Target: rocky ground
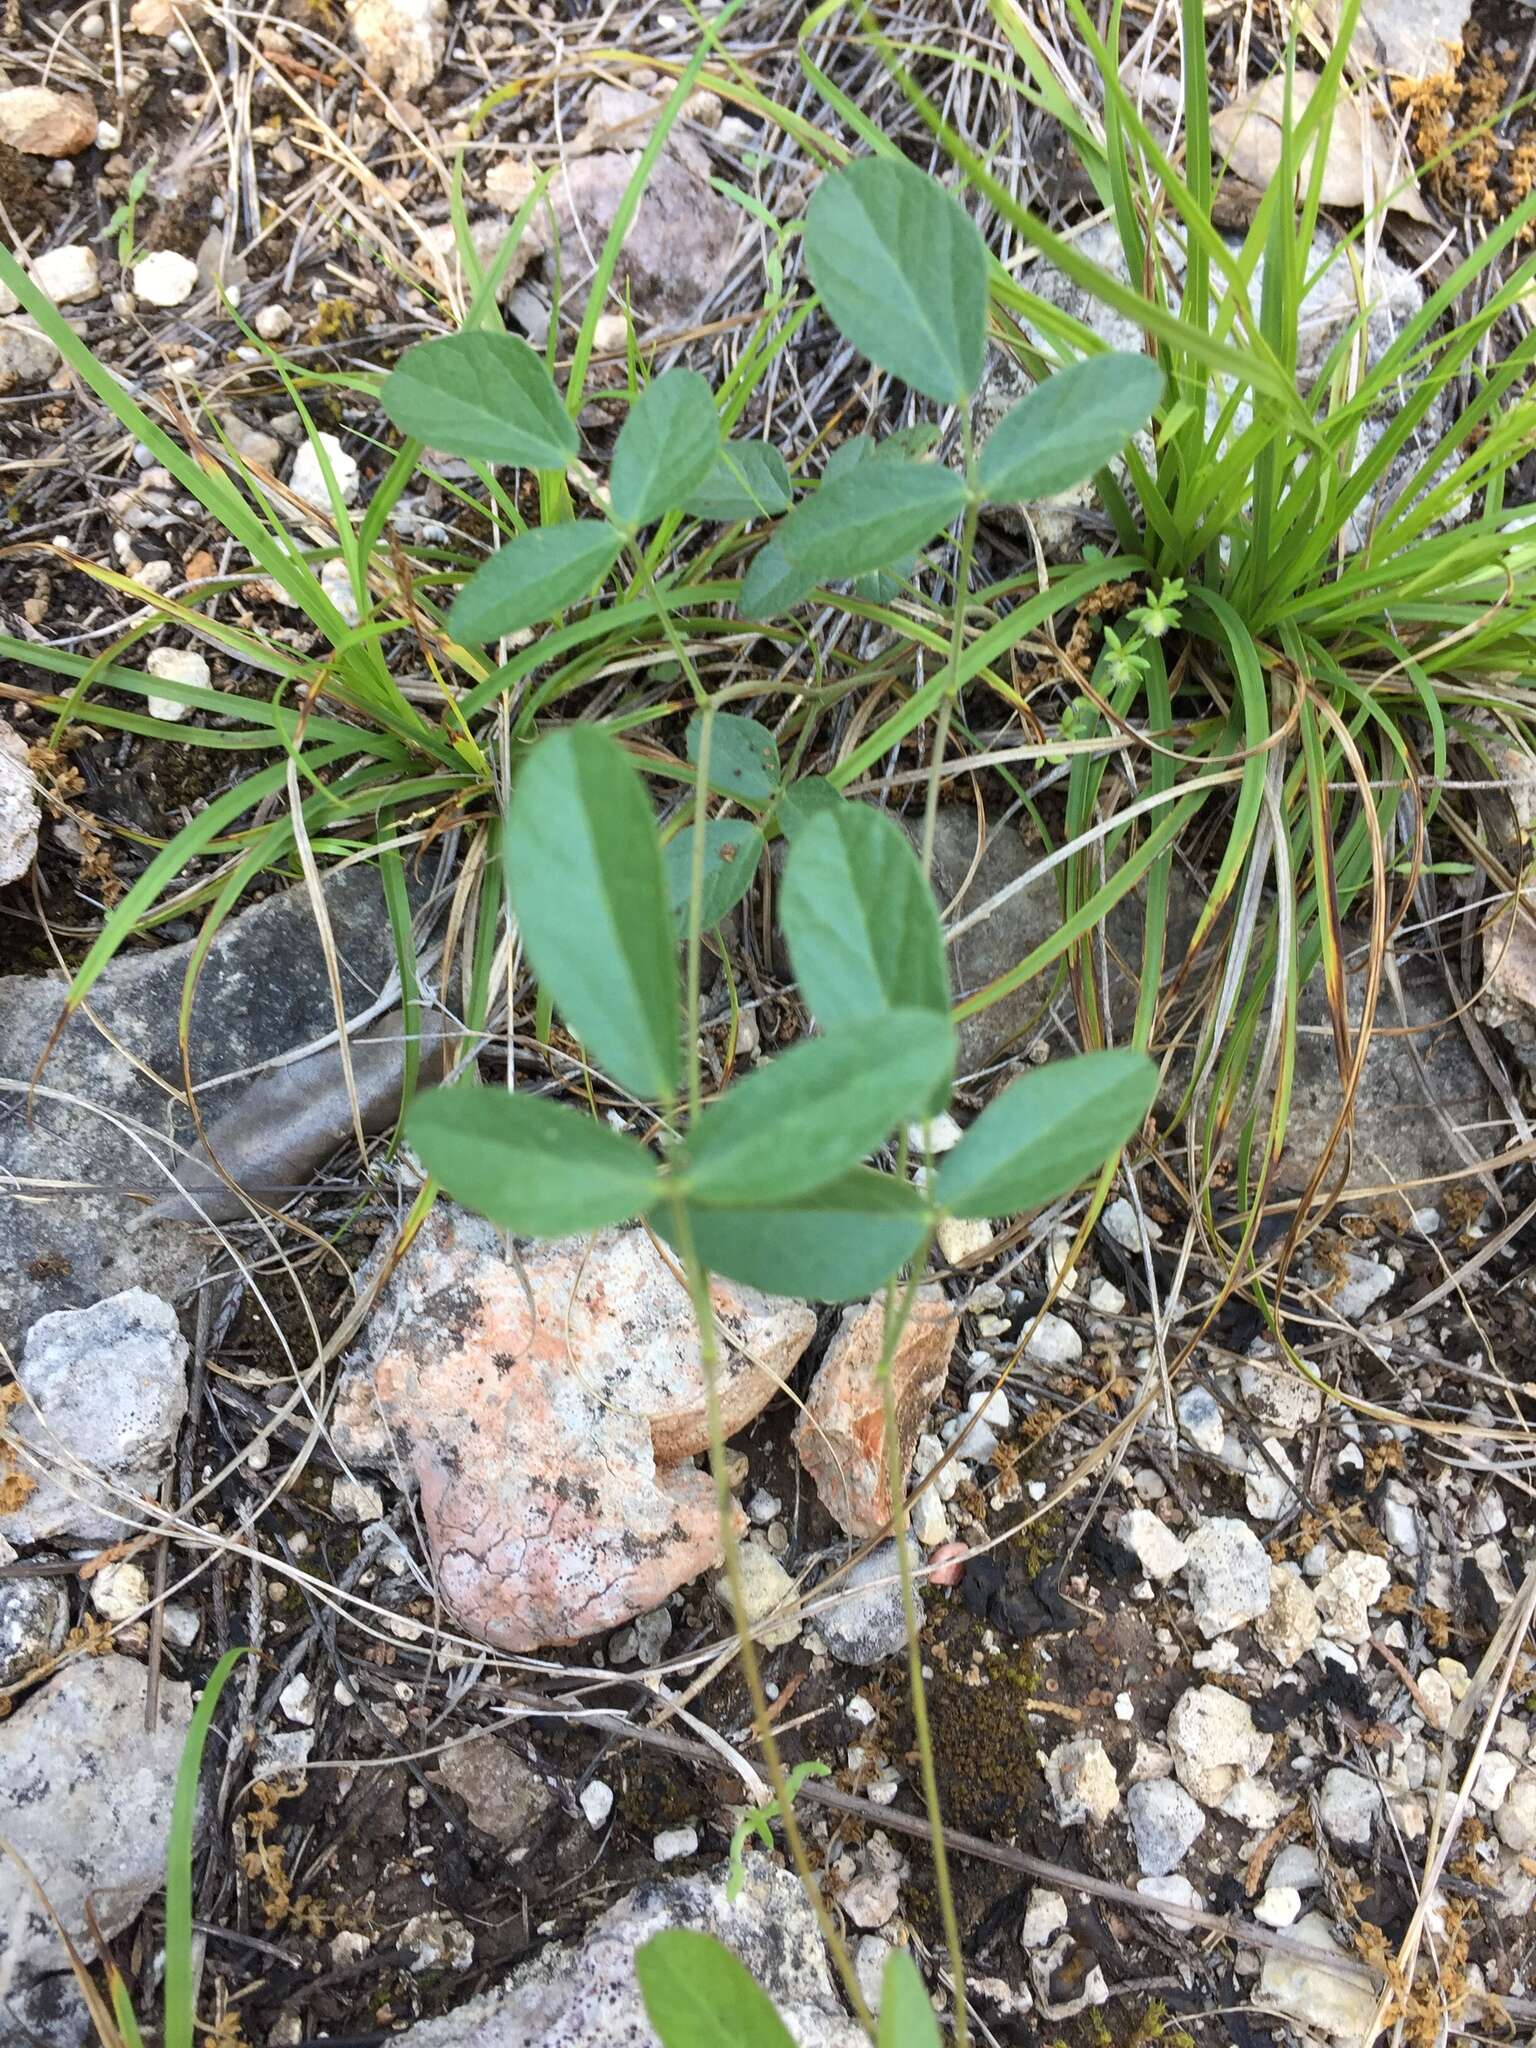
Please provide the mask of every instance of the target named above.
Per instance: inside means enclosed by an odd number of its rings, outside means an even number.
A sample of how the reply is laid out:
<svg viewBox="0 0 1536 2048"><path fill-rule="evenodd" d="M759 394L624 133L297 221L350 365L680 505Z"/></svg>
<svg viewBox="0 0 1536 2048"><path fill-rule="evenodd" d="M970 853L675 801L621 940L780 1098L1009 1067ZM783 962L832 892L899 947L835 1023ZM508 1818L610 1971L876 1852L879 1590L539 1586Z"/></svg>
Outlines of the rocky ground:
<svg viewBox="0 0 1536 2048"><path fill-rule="evenodd" d="M725 1895L732 1830L765 1789L701 1449L703 1392L684 1292L642 1231L516 1252L446 1205L391 1267L418 1178L410 1156L348 1152L346 1115L298 1180L290 1225L142 1213L189 1138L176 1014L196 922L175 919L123 955L56 1037L66 969L158 840L226 786L228 759L86 726L54 750L31 670L0 662L0 1292L0 1827L80 1939L87 1910L146 2009L153 1998L171 1787L196 1692L223 1649L248 1644L211 1744L195 1890L204 2016L218 2044L622 2042L635 2019L631 1948L664 1923L723 1931L776 1993L803 2048L858 2038L782 1849L747 1844L743 1896ZM1536 967L1519 942L1479 957L1469 909L1459 951L1417 932L1398 944L1395 1023L1370 1049L1345 1193L1289 1270L1273 1339L1169 1181L1138 1172L1088 1232L1084 1203L947 1239L897 1362L924 1679L978 2038L995 2043L1364 2040L1378 2019L1415 2044L1536 2023L1536 1673L1531 1654L1536 1317L1528 1148ZM252 336L308 370L343 492L363 503L387 460L377 407L353 381L462 309L446 164L463 146L474 235L494 249L538 165L554 164L562 249L605 228L686 30L679 18L362 0L344 14L296 0L258 16L143 0L7 19L0 101L0 221L34 274L119 375L312 505L325 495L296 411ZM823 1890L871 1992L890 1944L909 1944L941 2003L952 1992L918 1761L871 1374L875 1318L719 1289L744 1598L785 1763L819 1763L797 1803ZM141 609L221 584L209 613L304 652L304 630L27 322L0 306L0 457L9 520L0 605L16 639L90 655L149 625L136 659L166 682L265 686L206 639ZM626 253L625 283L643 329L721 370L762 291L769 240L722 185L787 218L803 204L803 160L706 95L667 154ZM310 1105L336 1102L331 971L306 892L274 890L233 918L212 949L188 1023L188 1072L272 1170L274 1064L303 1048ZM954 943L961 993L1020 959L1060 918L1055 886L1000 788L966 784L939 813L937 875L952 924L1019 884ZM1528 12L1377 11L1400 34L1414 148L1517 97L1532 68ZM77 2048L87 2033L56 1930L9 1863L0 1868L0 2041ZM1491 162L1462 151L1430 183L1434 222L1395 217L1383 274L1400 317L1455 261L1446 234L1516 197L1525 129ZM1030 985L969 1028L962 1115L1012 1071L1071 1042L1071 992ZM368 870L351 868L326 893L355 1018L391 1015L389 920ZM1339 1110L1331 1027L1309 988L1274 1235ZM951 118L1002 146L1039 203L1080 208L1047 129L977 83L956 94ZM851 392L850 364L819 333L769 381L769 424L800 446ZM759 1053L796 1026L766 919L743 918L734 948ZM805 98L777 10L739 16L732 45L764 91ZM537 340L553 318L554 249L542 241L503 280L508 319ZM455 879L447 842L416 873L418 931L440 934ZM424 542L458 516L448 464L404 502ZM1109 931L1111 1010L1134 1003L1135 905ZM874 119L916 121L857 66L838 75ZM1173 926L1190 932L1205 896L1197 854L1179 871ZM1039 512L1043 542L1081 548L1081 506ZM1528 765L1510 762L1515 838L1534 821ZM1321 303L1312 331L1321 357L1343 313ZM985 20L944 26L987 49Z"/></svg>

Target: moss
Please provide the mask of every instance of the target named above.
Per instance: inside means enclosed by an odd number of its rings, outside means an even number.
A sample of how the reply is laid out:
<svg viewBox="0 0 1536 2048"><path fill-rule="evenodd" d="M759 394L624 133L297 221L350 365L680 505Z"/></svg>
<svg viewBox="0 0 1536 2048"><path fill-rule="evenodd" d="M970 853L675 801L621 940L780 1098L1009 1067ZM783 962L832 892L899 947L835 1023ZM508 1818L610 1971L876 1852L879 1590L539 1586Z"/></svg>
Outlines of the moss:
<svg viewBox="0 0 1536 2048"><path fill-rule="evenodd" d="M306 340L310 345L321 346L354 338L366 325L365 315L355 299L344 297L326 299L320 303L305 335Z"/></svg>

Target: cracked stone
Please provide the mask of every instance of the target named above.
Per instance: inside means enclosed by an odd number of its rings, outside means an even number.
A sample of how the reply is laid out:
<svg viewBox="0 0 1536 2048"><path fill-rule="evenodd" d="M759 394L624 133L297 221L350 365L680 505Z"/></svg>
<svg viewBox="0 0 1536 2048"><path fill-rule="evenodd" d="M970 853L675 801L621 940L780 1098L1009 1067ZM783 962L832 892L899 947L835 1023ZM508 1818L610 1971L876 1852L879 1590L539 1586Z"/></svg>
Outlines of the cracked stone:
<svg viewBox="0 0 1536 2048"><path fill-rule="evenodd" d="M1318 1583L1314 1594L1324 1633L1335 1641L1357 1646L1364 1645L1370 1634L1369 1609L1383 1597L1391 1583L1391 1571L1385 1560L1362 1551L1351 1551L1336 1560Z"/></svg>
<svg viewBox="0 0 1536 2048"><path fill-rule="evenodd" d="M1217 1808L1247 1779L1263 1768L1273 1748L1273 1738L1256 1729L1249 1703L1214 1685L1188 1689L1174 1706L1166 1732L1178 1781L1200 1804Z"/></svg>
<svg viewBox="0 0 1536 2048"><path fill-rule="evenodd" d="M339 1450L350 1462L389 1466L397 1454L420 1487L423 1520L443 1593L463 1625L497 1647L521 1652L612 1631L659 1606L676 1587L723 1560L712 1484L686 1457L704 1442L702 1375L686 1292L640 1229L524 1248L519 1264L507 1258L495 1227L441 1203L383 1291L363 1351L350 1363L332 1418ZM717 1282L717 1314L734 1361L723 1373L728 1429L755 1415L792 1365L815 1322L809 1310Z"/></svg>
<svg viewBox="0 0 1536 2048"><path fill-rule="evenodd" d="M861 1538L877 1535L891 1519L892 1506L884 1447L884 1399L877 1372L882 1344L884 1298L846 1309L814 1379L794 1434L794 1444L827 1510L848 1534ZM892 1361L901 1473L905 1480L922 1428L946 1378L959 1323L938 1286L919 1291Z"/></svg>

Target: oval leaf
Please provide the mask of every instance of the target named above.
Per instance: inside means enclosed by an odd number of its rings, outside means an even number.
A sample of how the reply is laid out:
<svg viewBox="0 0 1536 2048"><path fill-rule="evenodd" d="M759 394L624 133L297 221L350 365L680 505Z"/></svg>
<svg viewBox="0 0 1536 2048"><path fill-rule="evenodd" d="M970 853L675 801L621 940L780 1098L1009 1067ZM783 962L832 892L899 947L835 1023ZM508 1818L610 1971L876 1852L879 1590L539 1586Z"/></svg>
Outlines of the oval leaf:
<svg viewBox="0 0 1536 2048"><path fill-rule="evenodd" d="M1085 1176L1101 1167L1138 1129L1156 1097L1158 1068L1144 1053L1126 1047L1052 1062L1019 1078L992 1101L940 1165L935 1199L945 1212L958 1217L987 1219L1034 1210L1070 1192Z"/></svg>
<svg viewBox="0 0 1536 2048"><path fill-rule="evenodd" d="M604 521L580 520L530 530L511 539L473 574L450 609L448 624L453 636L468 644L481 644L545 621L587 595L617 559L622 543L618 533Z"/></svg>
<svg viewBox="0 0 1536 2048"><path fill-rule="evenodd" d="M722 713L714 718L709 747L708 786L714 791L753 806L769 803L778 789L780 777L780 761L775 737L759 721L743 716ZM689 720L686 736L687 759L697 766L705 716L697 711Z"/></svg>
<svg viewBox="0 0 1536 2048"><path fill-rule="evenodd" d="M844 800L839 790L827 778L811 775L799 779L785 790L777 805L777 819L785 836L793 841L817 817L828 811L840 808Z"/></svg>
<svg viewBox="0 0 1536 2048"><path fill-rule="evenodd" d="M863 463L823 484L815 494L801 501L780 526L776 539L792 563L815 574L818 581L845 579L888 567L942 531L965 505L966 491L963 480L947 469L924 461Z"/></svg>
<svg viewBox="0 0 1536 2048"><path fill-rule="evenodd" d="M543 469L563 469L580 452L577 433L542 358L522 338L475 330L425 341L407 349L380 389L380 402L388 418L403 431L441 451L468 459Z"/></svg>
<svg viewBox="0 0 1536 2048"><path fill-rule="evenodd" d="M726 441L708 475L684 498L683 509L695 517L722 523L776 516L787 508L793 498L790 476L782 454L771 443L760 441Z"/></svg>
<svg viewBox="0 0 1536 2048"><path fill-rule="evenodd" d="M760 829L745 821L712 820L706 823L700 918L701 930L716 927L745 894L755 874L765 844ZM663 854L672 913L686 926L692 893L695 827L689 826L668 843Z"/></svg>
<svg viewBox="0 0 1536 2048"><path fill-rule="evenodd" d="M688 1929L668 1929L642 1944L635 1954L635 1970L647 2016L665 2048L796 2048L793 2040L769 1998L735 1956L716 1938Z"/></svg>
<svg viewBox="0 0 1536 2048"><path fill-rule="evenodd" d="M720 427L709 385L697 372L680 368L665 372L648 386L630 408L615 446L610 479L611 516L620 526L633 530L650 524L682 506L712 472L720 451Z"/></svg>
<svg viewBox="0 0 1536 2048"><path fill-rule="evenodd" d="M817 572L791 561L776 532L758 549L743 580L738 600L738 608L747 618L770 618L790 610L809 596L820 579Z"/></svg>
<svg viewBox="0 0 1536 2048"><path fill-rule="evenodd" d="M680 1071L679 992L673 928L652 812L640 776L616 741L597 727L577 727L555 733L536 744L519 775L503 837L507 888L529 962L571 1029L607 1071L635 1095L651 1100L675 1095Z"/></svg>
<svg viewBox="0 0 1536 2048"><path fill-rule="evenodd" d="M917 1190L873 1169L862 1167L786 1204L688 1208L689 1229L697 1257L713 1272L772 1294L837 1303L862 1298L886 1282L917 1254L928 1226L928 1214ZM680 1250L672 1216L663 1203L649 1220L659 1233Z"/></svg>
<svg viewBox="0 0 1536 2048"><path fill-rule="evenodd" d="M980 231L957 201L929 176L903 160L869 157L823 179L810 202L805 231L806 260L813 283L829 315L848 340L870 360L939 404L963 403L980 382L984 353L987 293L987 254Z"/></svg>
<svg viewBox="0 0 1536 2048"><path fill-rule="evenodd" d="M978 483L990 502L1010 503L1049 497L1091 477L1148 421L1163 392L1163 374L1157 363L1143 354L1115 353L1094 356L1057 371L1018 400L992 430L979 459Z"/></svg>
<svg viewBox="0 0 1536 2048"><path fill-rule="evenodd" d="M736 1083L689 1128L680 1187L693 1205L784 1201L838 1178L880 1144L897 1124L922 1111L947 1084L953 1068L957 1040L946 1015L916 1009L892 1011L792 1047Z"/></svg>
<svg viewBox="0 0 1536 2048"><path fill-rule="evenodd" d="M911 1952L897 1947L888 1955L882 1976L877 2048L941 2048L941 2038L936 2017Z"/></svg>
<svg viewBox="0 0 1536 2048"><path fill-rule="evenodd" d="M538 1097L475 1086L436 1089L416 1099L406 1118L406 1138L450 1195L503 1229L526 1236L557 1237L582 1234L629 1220L649 1207L659 1190L659 1163L634 1139L573 1108Z"/></svg>
<svg viewBox="0 0 1536 2048"><path fill-rule="evenodd" d="M870 806L846 802L825 809L794 833L781 888L780 917L796 976L808 1005L824 1029L838 1028L898 1007L947 1012L950 997L942 931L935 899L907 836L892 819Z"/></svg>

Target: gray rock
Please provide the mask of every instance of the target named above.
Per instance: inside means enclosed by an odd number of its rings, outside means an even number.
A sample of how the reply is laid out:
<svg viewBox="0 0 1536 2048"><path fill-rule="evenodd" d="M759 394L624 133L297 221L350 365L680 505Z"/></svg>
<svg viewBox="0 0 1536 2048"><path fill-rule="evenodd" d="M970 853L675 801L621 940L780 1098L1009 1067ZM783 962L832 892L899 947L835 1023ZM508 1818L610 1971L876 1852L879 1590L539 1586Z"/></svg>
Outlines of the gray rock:
<svg viewBox="0 0 1536 2048"><path fill-rule="evenodd" d="M694 322L727 279L741 216L672 150L666 148L654 165L620 255L614 281L621 305L626 294L641 328L680 328ZM602 150L568 161L549 186L562 264L562 311L573 320L581 317L594 257L601 251L639 157L619 150ZM536 213L534 235L543 238L544 223Z"/></svg>
<svg viewBox="0 0 1536 2048"><path fill-rule="evenodd" d="M1355 1099L1352 1180L1361 1184L1433 1183L1448 1172L1487 1155L1478 1126L1486 1114L1488 1082L1461 1029L1444 1021L1456 1005L1432 965L1409 952L1401 959L1402 1013L1384 989L1376 1011L1380 1032L1373 1032ZM1342 1101L1329 1009L1321 977L1314 977L1300 993L1296 1065L1276 1185L1291 1193L1307 1183L1330 1135ZM1352 1026L1361 1021L1363 972L1358 968L1346 974L1346 990ZM1432 1200L1431 1186L1414 1189L1416 1204ZM1346 957L1347 965L1364 957L1355 948Z"/></svg>
<svg viewBox="0 0 1536 2048"><path fill-rule="evenodd" d="M1324 1829L1336 1841L1357 1847L1369 1847L1374 1822L1382 1802L1380 1789L1373 1781L1343 1767L1333 1767L1325 1775L1320 1793L1319 1812Z"/></svg>
<svg viewBox="0 0 1536 2048"><path fill-rule="evenodd" d="M58 366L61 359L58 350L25 316L18 316L0 319L0 396L17 388L25 388L42 384Z"/></svg>
<svg viewBox="0 0 1536 2048"><path fill-rule="evenodd" d="M1282 1848L1276 1856L1267 1873L1267 1883L1271 1886L1303 1890L1315 1888L1322 1883L1322 1869L1315 1851L1309 1845L1296 1843Z"/></svg>
<svg viewBox="0 0 1536 2048"><path fill-rule="evenodd" d="M190 1687L162 1677L155 1727L145 1732L146 1671L132 1659L111 1655L72 1662L0 1723L0 1832L24 1857L69 1936L87 1953L95 1953L83 1916L87 1896L107 1939L128 1925L163 1879L175 1778L191 1717ZM0 1982L13 1969L24 1979L65 1961L64 1945L11 1859L0 1860Z"/></svg>
<svg viewBox="0 0 1536 2048"><path fill-rule="evenodd" d="M1197 1623L1208 1640L1263 1616L1270 1603L1271 1564L1262 1544L1247 1524L1231 1517L1213 1517L1202 1524L1187 1541L1186 1580Z"/></svg>
<svg viewBox="0 0 1536 2048"><path fill-rule="evenodd" d="M135 1190L154 1198L168 1185L156 1161L170 1162L173 1138L190 1140L191 1121L173 1110L167 1090L182 1089L176 1018L192 944L123 955L104 972L83 1009L65 1026L30 1097L30 1078L59 1020L67 984L57 976L0 979L5 1042L0 1058L0 1174L29 1195L0 1203L0 1342L15 1351L28 1324L52 1310L89 1304L135 1284L172 1297L195 1276L195 1257L184 1229L128 1230L140 1207ZM189 1039L192 1076L206 1114L233 1101L233 1087L206 1088L216 1076L239 1073L334 1032L335 1022L323 956L306 892L300 889L266 899L227 924L211 949L193 1001ZM327 898L349 1004L358 1015L386 990L393 956L382 895L372 872L356 867L327 884ZM107 1041L107 1032L166 1086L158 1086Z"/></svg>
<svg viewBox="0 0 1536 2048"><path fill-rule="evenodd" d="M111 1508L115 1489L138 1497L156 1492L170 1468L187 1401L186 1374L189 1349L168 1303L141 1289L131 1289L85 1309L59 1311L38 1320L29 1333L17 1377L27 1397L9 1416L9 1434L22 1474L35 1480L35 1490L0 1521L0 1533L17 1545L58 1539L111 1540L125 1535L131 1524Z"/></svg>
<svg viewBox="0 0 1536 2048"><path fill-rule="evenodd" d="M734 1906L725 1899L725 1872L645 1883L602 1916L579 1944L550 1946L505 1986L400 2036L412 2048L654 2048L656 2038L644 2014L634 1970L635 1951L653 1935L676 1927L710 1933L730 1947L776 2004L799 2048L862 2048L866 2037L838 2003L815 1918L796 1878L749 1851L744 1886Z"/></svg>
<svg viewBox="0 0 1536 2048"><path fill-rule="evenodd" d="M68 1629L69 1605L62 1582L55 1577L0 1577L0 1688L14 1686L58 1654ZM0 1538L0 1564L6 1562L7 1545Z"/></svg>
<svg viewBox="0 0 1536 2048"><path fill-rule="evenodd" d="M1206 1821L1200 1807L1184 1788L1170 1779L1155 1779L1133 1784L1126 1797L1127 1811L1141 1873L1156 1878L1174 1870L1203 1830Z"/></svg>
<svg viewBox="0 0 1536 2048"><path fill-rule="evenodd" d="M1289 1954L1265 1953L1259 1984L1259 2005L1295 2021L1304 2032L1322 2032L1353 2048L1366 2041L1377 2003L1377 1996L1363 1969L1348 1970L1353 1960L1339 1944L1329 1921L1319 1913L1306 1914L1288 1932L1288 1936L1319 1952L1317 1964ZM1327 1968L1327 1959L1335 1959L1343 1968Z"/></svg>
<svg viewBox="0 0 1536 2048"><path fill-rule="evenodd" d="M829 1605L818 1609L810 1619L832 1656L845 1663L867 1666L877 1664L905 1650L906 1638L895 1545L887 1543L850 1569ZM919 1602L918 1615L920 1622L923 1610Z"/></svg>
<svg viewBox="0 0 1536 2048"><path fill-rule="evenodd" d="M23 1986L13 1987L8 1996L0 1996L0 2040L26 2048L88 2048L97 2038L73 1973L65 1971L39 1978Z"/></svg>
<svg viewBox="0 0 1536 2048"><path fill-rule="evenodd" d="M433 1774L441 1785L465 1802L469 1823L509 1852L512 1861L518 1860L535 1843L538 1828L556 1805L556 1796L545 1779L528 1764L505 1737L489 1734L475 1741L457 1744L443 1752Z"/></svg>

